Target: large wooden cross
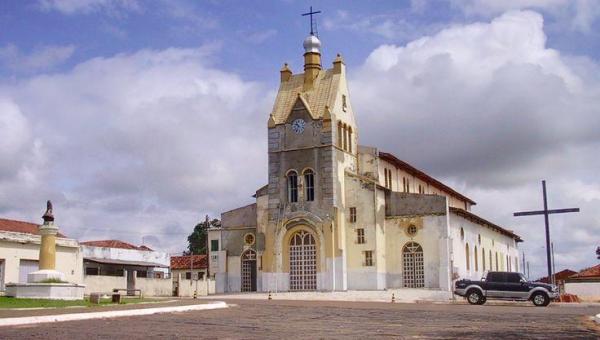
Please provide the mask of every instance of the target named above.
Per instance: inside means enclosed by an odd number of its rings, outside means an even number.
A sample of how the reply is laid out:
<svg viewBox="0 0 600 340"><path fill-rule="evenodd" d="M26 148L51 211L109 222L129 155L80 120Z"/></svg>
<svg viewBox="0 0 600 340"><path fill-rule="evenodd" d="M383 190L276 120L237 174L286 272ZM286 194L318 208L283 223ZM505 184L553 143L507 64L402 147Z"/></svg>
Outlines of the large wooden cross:
<svg viewBox="0 0 600 340"><path fill-rule="evenodd" d="M310 8L309 12L301 14L303 15L301 16L310 16L310 21L311 29L310 34L313 35L315 30L314 31L313 19L313 15L321 13L321 11L313 11L312 6L310 6Z"/></svg>
<svg viewBox="0 0 600 340"><path fill-rule="evenodd" d="M545 219L546 246L547 254L547 258L548 280L550 280L552 275L551 254L550 240L549 221L549 214L567 213L574 212L578 212L581 210L578 208L554 209L548 210L547 200L546 183L544 179L542 182L543 192L543 198L544 210L518 212L514 213L514 216L523 216L540 215L544 215Z"/></svg>

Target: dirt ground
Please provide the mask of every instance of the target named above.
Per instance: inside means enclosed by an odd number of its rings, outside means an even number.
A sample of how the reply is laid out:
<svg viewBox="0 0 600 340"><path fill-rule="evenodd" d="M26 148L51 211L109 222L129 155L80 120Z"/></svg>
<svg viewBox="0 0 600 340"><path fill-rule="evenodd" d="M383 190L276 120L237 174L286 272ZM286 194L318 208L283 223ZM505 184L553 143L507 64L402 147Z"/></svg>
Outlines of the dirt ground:
<svg viewBox="0 0 600 340"><path fill-rule="evenodd" d="M577 307L552 305L546 308L533 307L530 303L517 303L506 306L483 305L477 306L450 304L414 304L357 302L228 300L233 306L226 309L83 321L79 321L0 328L0 339L27 339L32 338L55 339L125 339L157 338L166 339L185 338L272 339L309 338L432 338L436 339L465 338L498 338L569 339L600 339L600 329L589 317L600 312L600 307Z"/></svg>

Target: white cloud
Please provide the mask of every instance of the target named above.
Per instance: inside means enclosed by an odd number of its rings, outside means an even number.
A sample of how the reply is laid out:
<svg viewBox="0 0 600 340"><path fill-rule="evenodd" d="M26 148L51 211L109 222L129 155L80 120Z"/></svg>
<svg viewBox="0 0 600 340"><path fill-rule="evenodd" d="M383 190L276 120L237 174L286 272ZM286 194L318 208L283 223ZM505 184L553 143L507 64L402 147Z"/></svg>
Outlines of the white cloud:
<svg viewBox="0 0 600 340"><path fill-rule="evenodd" d="M140 6L137 0L38 0L38 6L45 11L50 11L54 10L67 15L80 14L88 14L96 12L105 12L111 15L118 16L125 12L136 11L140 11Z"/></svg>
<svg viewBox="0 0 600 340"><path fill-rule="evenodd" d="M73 55L75 48L73 45L61 46L44 46L34 49L30 54L26 54L21 51L14 44L8 44L0 48L0 63L10 70L18 72L31 73L50 69L65 62Z"/></svg>
<svg viewBox="0 0 600 340"><path fill-rule="evenodd" d="M599 203L596 197L600 182L595 174L600 165L596 155L600 149L600 120L597 109L600 105L600 78L594 73L599 67L594 61L583 57L566 57L547 47L542 15L527 11L510 11L488 22L453 26L403 45L382 45L373 51L360 69L353 74L350 82L353 103L357 111L362 143L379 146L447 181L479 202L476 211L498 223L514 227L526 240L525 248L539 273L543 270L544 253L535 247L543 245L543 220L512 218L513 211L540 208L539 179L548 178L557 208L574 205L582 207L582 214L552 218L556 236L555 240L565 262L558 264L577 268L594 262L593 251L598 240L588 236L600 233L600 214L590 206ZM571 232L576 225L578 233Z"/></svg>
<svg viewBox="0 0 600 340"><path fill-rule="evenodd" d="M35 220L46 199L54 199L58 222L64 226L66 234L82 239L98 237L115 237L139 243L143 235L162 235L160 247L172 250L184 250L186 234L205 213L213 215L249 202L254 191L266 181L266 147L264 131L268 109L272 98L261 84L242 80L236 75L211 67L211 48L187 49L172 48L160 51L144 50L134 53L91 59L64 73L32 77L19 83L1 87L1 125L9 125L14 134L0 149L3 176L0 185L2 215ZM27 151L25 160L16 163L20 149ZM22 166L28 162L42 166Z"/></svg>
<svg viewBox="0 0 600 340"><path fill-rule="evenodd" d="M544 12L567 22L570 28L582 32L590 32L591 26L600 16L600 1L596 0L449 0L454 7L458 8L468 15L481 15L489 17L497 15L510 10L514 10L531 9Z"/></svg>

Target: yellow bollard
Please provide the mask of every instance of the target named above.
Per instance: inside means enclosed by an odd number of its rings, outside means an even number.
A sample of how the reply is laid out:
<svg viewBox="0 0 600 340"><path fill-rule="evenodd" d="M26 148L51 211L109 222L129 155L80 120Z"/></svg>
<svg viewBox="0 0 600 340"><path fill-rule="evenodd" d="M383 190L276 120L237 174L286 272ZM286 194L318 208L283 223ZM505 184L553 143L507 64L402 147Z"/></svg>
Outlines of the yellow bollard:
<svg viewBox="0 0 600 340"><path fill-rule="evenodd" d="M395 295L396 294L392 293L391 303L395 303Z"/></svg>

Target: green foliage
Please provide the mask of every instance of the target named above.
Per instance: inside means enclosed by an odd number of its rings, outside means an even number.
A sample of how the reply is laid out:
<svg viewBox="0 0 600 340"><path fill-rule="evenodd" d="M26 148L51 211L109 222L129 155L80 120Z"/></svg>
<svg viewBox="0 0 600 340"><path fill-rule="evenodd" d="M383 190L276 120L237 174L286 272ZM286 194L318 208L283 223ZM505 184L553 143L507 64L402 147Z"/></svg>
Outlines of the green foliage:
<svg viewBox="0 0 600 340"><path fill-rule="evenodd" d="M188 249L183 253L187 255L207 254L208 246L207 237L209 228L220 227L221 223L219 219L214 219L210 220L207 214L205 221L199 223L195 226L193 231L188 237Z"/></svg>
<svg viewBox="0 0 600 340"><path fill-rule="evenodd" d="M37 282L40 283L68 283L67 281L63 281L59 279L53 278L51 279L47 279Z"/></svg>

